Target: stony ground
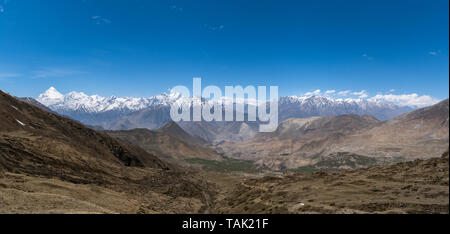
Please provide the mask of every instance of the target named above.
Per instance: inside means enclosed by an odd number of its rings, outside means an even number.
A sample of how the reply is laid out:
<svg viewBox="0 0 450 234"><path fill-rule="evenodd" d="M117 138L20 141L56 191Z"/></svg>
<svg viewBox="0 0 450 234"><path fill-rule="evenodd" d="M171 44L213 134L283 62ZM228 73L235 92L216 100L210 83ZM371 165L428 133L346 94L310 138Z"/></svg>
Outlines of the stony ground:
<svg viewBox="0 0 450 234"><path fill-rule="evenodd" d="M449 163L448 156L423 161L419 160L387 166L379 166L366 169L355 170L336 173L318 173L310 174L274 175L257 178L249 177L241 181L230 176L227 182L224 176L220 182L225 189L222 197L217 197L216 212L221 213L364 213L449 213Z"/></svg>

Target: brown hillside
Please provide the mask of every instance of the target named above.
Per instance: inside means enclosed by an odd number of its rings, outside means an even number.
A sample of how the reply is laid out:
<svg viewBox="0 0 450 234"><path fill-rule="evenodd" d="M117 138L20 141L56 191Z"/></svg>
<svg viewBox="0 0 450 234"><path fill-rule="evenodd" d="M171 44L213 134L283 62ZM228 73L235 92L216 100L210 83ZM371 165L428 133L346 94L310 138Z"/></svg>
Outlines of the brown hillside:
<svg viewBox="0 0 450 234"><path fill-rule="evenodd" d="M164 132L157 131L153 131L146 129L132 129L134 130L122 131L104 131L109 135L140 147L148 152L164 158L176 164L185 165L186 161L184 160L191 158L200 158L210 160L222 160L221 156L211 149L200 145L187 143L179 138L168 135Z"/></svg>

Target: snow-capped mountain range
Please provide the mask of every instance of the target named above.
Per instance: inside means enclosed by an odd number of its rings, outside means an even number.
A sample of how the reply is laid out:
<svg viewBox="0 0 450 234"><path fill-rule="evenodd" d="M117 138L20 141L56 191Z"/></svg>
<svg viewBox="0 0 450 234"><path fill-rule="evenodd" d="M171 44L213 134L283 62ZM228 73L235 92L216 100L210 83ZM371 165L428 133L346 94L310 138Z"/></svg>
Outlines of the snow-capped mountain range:
<svg viewBox="0 0 450 234"><path fill-rule="evenodd" d="M157 105L167 106L183 97L178 94L164 94L155 96L148 98L136 98L128 97L122 98L113 96L109 97L102 97L98 95L94 95L90 96L85 94L82 92L71 92L64 95L57 91L54 87L51 87L40 95L37 100L51 109L55 111L84 111L90 113L99 113L111 111L137 111L152 106L159 106Z"/></svg>
<svg viewBox="0 0 450 234"><path fill-rule="evenodd" d="M40 94L37 100L54 111L83 111L91 113L99 113L111 111L138 111L153 106L168 106L175 102L191 102L192 99L183 97L179 94L174 93L157 95L148 98L118 97L113 96L109 97L104 97L97 95L88 95L81 92L73 92L63 95L53 87ZM333 109L337 107L350 106L356 106L363 110L378 107L390 109L395 109L399 107L393 103L382 101L371 101L364 99L336 99L318 96L299 97L295 96L288 96L279 98L279 105L297 105L303 107L329 108Z"/></svg>
<svg viewBox="0 0 450 234"><path fill-rule="evenodd" d="M291 118L305 118L315 116L327 117L348 114L369 115L381 120L386 120L394 118L406 112L412 111L415 108L406 106L399 106L389 102L377 100L359 99L335 99L317 96L307 97L299 97L292 96L288 97L281 97L279 100L279 117L282 121Z"/></svg>
<svg viewBox="0 0 450 234"><path fill-rule="evenodd" d="M304 96L300 97L294 96L287 96L285 97L281 97L279 101L279 105L288 104L313 105L318 106L333 106L347 104L359 105L362 108L370 108L370 106L374 106L395 108L398 106L393 103L378 100L374 100L347 98L330 98L319 96Z"/></svg>
<svg viewBox="0 0 450 234"><path fill-rule="evenodd" d="M98 95L94 95L90 96L80 92L71 92L65 95L58 92L55 88L51 87L37 98L38 101L55 112L70 117L87 125L96 126L100 126L105 129L118 130L137 128L143 128L156 129L170 122L170 105L175 102L179 103L198 104L202 101L196 99L184 97L178 94L163 94L145 98L117 97L102 97ZM371 115L380 120L384 120L391 119L414 109L410 107L398 106L392 103L384 101L363 99L336 99L318 96L301 97L291 96L279 98L279 122L292 118L305 118L315 116L320 116L325 117L346 114ZM185 122L181 126L190 133L198 136L204 133L193 133L201 128L197 126L191 127L189 122ZM229 123L209 123L210 129L216 130L220 127L224 129L239 129L240 125L229 128L225 125Z"/></svg>

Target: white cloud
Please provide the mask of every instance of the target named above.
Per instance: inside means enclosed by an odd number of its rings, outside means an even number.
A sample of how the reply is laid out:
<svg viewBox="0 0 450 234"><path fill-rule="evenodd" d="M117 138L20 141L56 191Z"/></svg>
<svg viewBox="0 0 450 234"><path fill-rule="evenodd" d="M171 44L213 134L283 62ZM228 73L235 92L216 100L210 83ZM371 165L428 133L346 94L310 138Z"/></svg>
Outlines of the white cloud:
<svg viewBox="0 0 450 234"><path fill-rule="evenodd" d="M93 16L91 17L94 23L98 25L103 24L110 24L111 22L112 21L108 19L101 16Z"/></svg>
<svg viewBox="0 0 450 234"><path fill-rule="evenodd" d="M41 78L58 77L62 77L80 74L85 74L85 72L70 69L54 68L47 68L39 70L33 72L32 78Z"/></svg>
<svg viewBox="0 0 450 234"><path fill-rule="evenodd" d="M220 24L205 24L204 26L210 31L222 31L225 27L224 25Z"/></svg>
<svg viewBox="0 0 450 234"><path fill-rule="evenodd" d="M183 8L177 5L173 4L169 5L169 8L173 11L183 12Z"/></svg>
<svg viewBox="0 0 450 234"><path fill-rule="evenodd" d="M435 56L441 53L441 51L439 50L431 50L433 51L429 51L428 54L434 56Z"/></svg>
<svg viewBox="0 0 450 234"><path fill-rule="evenodd" d="M0 2L0 13L4 13L5 12L5 8L9 1L10 0L2 0L4 1Z"/></svg>
<svg viewBox="0 0 450 234"><path fill-rule="evenodd" d="M351 91L349 90L345 90L347 91L342 91L338 92L338 95L342 96L346 96L350 94Z"/></svg>
<svg viewBox="0 0 450 234"><path fill-rule="evenodd" d="M336 93L336 90L328 90L324 93L327 95L333 94Z"/></svg>
<svg viewBox="0 0 450 234"><path fill-rule="evenodd" d="M0 78L11 78L18 77L22 76L22 74L14 73L0 73Z"/></svg>
<svg viewBox="0 0 450 234"><path fill-rule="evenodd" d="M303 95L307 96L318 95L322 92L321 91L319 88L318 90L316 90L312 92L308 92Z"/></svg>
<svg viewBox="0 0 450 234"><path fill-rule="evenodd" d="M414 93L410 94L405 94L399 95L389 94L385 95L379 94L375 96L368 99L370 101L388 101L400 106L421 107L427 106L435 104L441 100L439 100L430 96L426 95L419 96L418 94Z"/></svg>
<svg viewBox="0 0 450 234"><path fill-rule="evenodd" d="M368 60L373 60L374 58L370 56L365 53L361 55L363 56L362 57L366 58Z"/></svg>
<svg viewBox="0 0 450 234"><path fill-rule="evenodd" d="M367 98L368 96L368 94L366 90L363 90L359 92L353 92L352 95L355 95L359 97L360 98Z"/></svg>
<svg viewBox="0 0 450 234"><path fill-rule="evenodd" d="M394 89L390 89L389 92L392 92L390 93L397 91Z"/></svg>

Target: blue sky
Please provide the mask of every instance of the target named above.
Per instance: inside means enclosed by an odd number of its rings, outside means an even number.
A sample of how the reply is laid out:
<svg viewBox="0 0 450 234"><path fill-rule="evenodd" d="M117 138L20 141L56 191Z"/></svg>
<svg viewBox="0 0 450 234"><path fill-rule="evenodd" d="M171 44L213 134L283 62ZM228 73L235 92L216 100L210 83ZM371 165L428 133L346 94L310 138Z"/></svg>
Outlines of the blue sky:
<svg viewBox="0 0 450 234"><path fill-rule="evenodd" d="M308 1L228 0L155 0L151 1L137 0L0 0L0 88L15 95L36 97L50 86L54 86L63 93L74 90L92 94L124 96L149 96L161 93L176 85L192 86L192 77L203 77L203 85L278 85L280 95L300 95L320 89L322 95L328 90L335 90L334 96L340 92L359 93L364 90L369 97L379 94L399 95L415 93L441 99L449 97L449 57L449 4L447 0L419 1L388 1L380 0L356 1L312 0Z"/></svg>

